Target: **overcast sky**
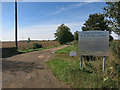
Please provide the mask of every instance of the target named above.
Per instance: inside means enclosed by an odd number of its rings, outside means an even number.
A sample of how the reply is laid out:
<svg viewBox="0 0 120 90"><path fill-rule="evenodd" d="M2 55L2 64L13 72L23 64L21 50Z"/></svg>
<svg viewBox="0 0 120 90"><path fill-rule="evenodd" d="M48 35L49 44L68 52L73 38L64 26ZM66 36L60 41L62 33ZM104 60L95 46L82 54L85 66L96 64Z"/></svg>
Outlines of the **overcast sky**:
<svg viewBox="0 0 120 90"><path fill-rule="evenodd" d="M71 30L72 34L73 33L76 31L81 31L81 28L86 20L88 19L89 15L89 14L98 13L102 13L103 11L103 7L106 6L105 2L18 2L18 39L21 40L26 39L30 36L31 40L53 40L54 38L54 34L58 26L62 24L63 23L68 26ZM13 41L14 39L14 8L14 2L2 2L2 40L5 41Z"/></svg>

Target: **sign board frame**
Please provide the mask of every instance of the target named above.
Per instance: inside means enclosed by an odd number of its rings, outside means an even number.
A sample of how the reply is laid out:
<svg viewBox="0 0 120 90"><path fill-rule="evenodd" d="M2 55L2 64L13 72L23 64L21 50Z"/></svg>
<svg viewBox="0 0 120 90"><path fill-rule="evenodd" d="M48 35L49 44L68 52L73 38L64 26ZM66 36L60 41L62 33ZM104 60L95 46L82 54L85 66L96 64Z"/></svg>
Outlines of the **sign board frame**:
<svg viewBox="0 0 120 90"><path fill-rule="evenodd" d="M76 51L70 51L69 54L69 56L77 56L77 55Z"/></svg>
<svg viewBox="0 0 120 90"><path fill-rule="evenodd" d="M94 56L108 56L109 44L109 31L82 31L80 32L79 30L78 35L78 51L80 55L84 55L87 56L85 55L89 56L87 55Z"/></svg>

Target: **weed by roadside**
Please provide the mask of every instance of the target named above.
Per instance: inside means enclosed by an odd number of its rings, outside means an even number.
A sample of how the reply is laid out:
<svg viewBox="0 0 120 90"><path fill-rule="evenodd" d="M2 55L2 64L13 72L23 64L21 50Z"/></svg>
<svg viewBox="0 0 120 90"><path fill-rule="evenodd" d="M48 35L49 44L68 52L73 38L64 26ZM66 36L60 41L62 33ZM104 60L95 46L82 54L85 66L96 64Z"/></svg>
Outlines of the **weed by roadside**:
<svg viewBox="0 0 120 90"><path fill-rule="evenodd" d="M118 64L118 59L116 55L113 54L115 54L112 50L112 44L110 44L111 46L110 45L109 55L106 59L106 68L104 74L102 71L102 58L104 57L95 57L95 60L89 60L88 62L84 56L83 61L83 68L84 69L80 70L80 60L79 56L75 57L71 57L67 54L69 54L69 51L73 50L77 51L77 48L74 48L78 45L74 44L72 45L64 48L55 52L56 54L56 55L53 59L48 61L47 63L48 67L52 70L53 74L59 79L63 81L67 84L74 88L120 88L118 83L119 77L118 71L120 68L120 66ZM116 47L118 46L113 46Z"/></svg>

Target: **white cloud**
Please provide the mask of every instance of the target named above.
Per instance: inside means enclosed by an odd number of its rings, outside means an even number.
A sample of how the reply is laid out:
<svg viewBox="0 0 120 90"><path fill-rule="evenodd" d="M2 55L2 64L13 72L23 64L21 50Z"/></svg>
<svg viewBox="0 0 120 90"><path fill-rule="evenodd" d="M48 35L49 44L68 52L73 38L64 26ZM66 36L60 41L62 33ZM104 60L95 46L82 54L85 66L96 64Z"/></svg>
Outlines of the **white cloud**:
<svg viewBox="0 0 120 90"><path fill-rule="evenodd" d="M54 39L54 33L56 32L57 28L60 24L54 24L50 25L35 25L27 27L20 29L19 30L19 38L21 39L25 38L23 39L28 39L26 38L31 37L31 39ZM73 32L77 30L81 31L80 30L82 25L82 23L67 23L64 25L67 25L71 30Z"/></svg>
<svg viewBox="0 0 120 90"><path fill-rule="evenodd" d="M2 39L1 39L2 41L14 41L15 40L15 32L14 32L14 29L13 30L9 30L10 31L4 32L4 33L2 32ZM3 31L3 30L2 31Z"/></svg>
<svg viewBox="0 0 120 90"><path fill-rule="evenodd" d="M73 5L65 6L65 7L63 7L58 10L54 12L52 12L50 15L55 15L64 12L64 11L67 11L72 9L78 8L84 5L89 4L87 2L85 2L84 3L82 2L82 3L72 4ZM90 2L89 3L90 3Z"/></svg>
<svg viewBox="0 0 120 90"><path fill-rule="evenodd" d="M35 25L23 28L18 29L18 40L23 40L24 38L24 40L28 39L29 36L32 40L43 40L44 39L49 40L47 39L52 40L54 39L54 33L55 33L58 26L60 26L60 24L52 24L50 25ZM81 30L82 22L78 23L68 23L64 24L66 25L70 28L72 32L74 32L78 30L79 32ZM4 33L4 35L2 37L2 41L11 41L12 39L12 41L16 39L14 39L15 33L14 35L14 30L8 30L11 32Z"/></svg>
<svg viewBox="0 0 120 90"><path fill-rule="evenodd" d="M19 38L21 39L25 38L23 39L27 39L29 37L32 39L39 39L39 40L43 39L41 40L46 39L54 39L54 33L58 26L57 24L53 25L35 25L27 27L20 29L19 30Z"/></svg>
<svg viewBox="0 0 120 90"><path fill-rule="evenodd" d="M64 24L66 25L70 28L73 33L76 31L81 31L81 27L82 27L84 22L80 22L78 23L68 23Z"/></svg>

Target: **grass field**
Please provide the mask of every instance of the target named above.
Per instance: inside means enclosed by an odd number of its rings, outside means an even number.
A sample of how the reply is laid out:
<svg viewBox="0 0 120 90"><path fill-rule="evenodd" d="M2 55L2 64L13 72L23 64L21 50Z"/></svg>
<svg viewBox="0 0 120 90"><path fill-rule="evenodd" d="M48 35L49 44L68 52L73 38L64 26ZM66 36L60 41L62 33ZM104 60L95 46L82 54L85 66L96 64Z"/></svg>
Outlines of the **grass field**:
<svg viewBox="0 0 120 90"><path fill-rule="evenodd" d="M54 45L54 46L42 47L43 48L31 49L33 48L22 50L18 50L19 53L23 53L36 51L40 50L49 49L54 47L58 47L62 45Z"/></svg>
<svg viewBox="0 0 120 90"><path fill-rule="evenodd" d="M16 47L15 46L15 42L2 42L2 46L0 43L1 47L0 48L2 47L3 48L2 52L2 56L1 54L0 57L7 58L5 57L10 57L14 55L23 53L36 51L40 50L47 49L60 46L60 44L56 41L32 41L29 43L26 42L28 41L19 41L18 44L18 50L17 51L13 51L13 49L12 50L12 52L10 48L12 48ZM39 48L34 49L33 46L34 43L42 44L42 46L43 47Z"/></svg>
<svg viewBox="0 0 120 90"><path fill-rule="evenodd" d="M29 43L28 43L24 41L25 42L20 41L19 43L18 41L18 49L20 50L24 50L32 47L33 45L33 43L38 43L42 44L43 47L47 47L57 45L58 45L60 44L56 41L32 41ZM15 42L2 42L2 47L15 47Z"/></svg>
<svg viewBox="0 0 120 90"><path fill-rule="evenodd" d="M95 57L95 60L89 60L88 62L84 56L83 63L83 67L80 71L80 60L79 56L74 57L70 57L69 55L69 51L77 51L77 43L68 47L62 49L55 52L56 54L56 56L51 60L47 62L48 67L52 70L53 73L56 77L64 82L74 88L120 88L118 81L119 82L120 82L119 77L119 73L120 67L118 62L119 58L118 60L119 53L118 55L117 48L119 52L118 44L116 47L116 41L112 42L110 44L109 56L106 59L106 67L105 72L102 72L102 58L104 57Z"/></svg>

